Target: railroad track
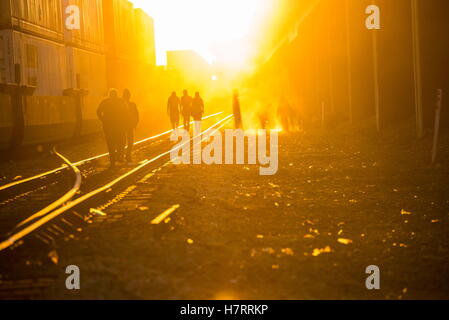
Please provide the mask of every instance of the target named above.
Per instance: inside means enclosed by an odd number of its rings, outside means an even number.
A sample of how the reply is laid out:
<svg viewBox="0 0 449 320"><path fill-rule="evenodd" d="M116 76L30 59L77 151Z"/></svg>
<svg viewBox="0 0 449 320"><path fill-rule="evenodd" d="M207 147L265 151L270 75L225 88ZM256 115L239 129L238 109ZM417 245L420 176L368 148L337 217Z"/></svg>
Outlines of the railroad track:
<svg viewBox="0 0 449 320"><path fill-rule="evenodd" d="M46 185L53 181L57 180L57 176L63 172L69 170L69 166L66 164L62 166L49 171L45 172L0 186L0 197L4 199L11 199L15 198ZM164 140L157 140L169 135L174 130L169 130L158 134L138 141L133 145L137 147L144 146L149 143L160 142ZM100 159L105 158L110 154L106 153L91 157L72 164L76 167L81 167ZM219 112L205 117L202 120L207 120L221 115L224 112ZM178 127L183 129L183 126Z"/></svg>
<svg viewBox="0 0 449 320"><path fill-rule="evenodd" d="M151 158L143 160L140 164L110 181L105 182L89 190L83 190L81 173L78 168L83 162L72 164L61 155L55 152L66 164L57 170L64 170L69 169L75 177L72 188L46 207L29 216L13 227L0 241L0 252L4 252L21 246L25 241L30 242L36 241L50 245L54 245L60 236L66 239L75 238L74 234L80 229L79 224L88 221L95 215L102 215L104 209L122 199L137 187L135 181L146 181L170 162L171 147ZM233 116L229 115L215 123L203 132L202 142L207 138L207 134L221 129L231 121ZM150 137L137 143L141 144L154 138ZM191 143L196 138L194 137L185 143ZM172 131L168 131L159 135L160 137ZM207 117L211 118L221 114L221 113ZM176 147L181 149L182 145Z"/></svg>
<svg viewBox="0 0 449 320"><path fill-rule="evenodd" d="M53 200L61 198L66 201L71 200L65 198L65 192L71 189L72 176L71 178L72 167L76 168L81 171L83 179L83 185L75 192L81 192L86 193L95 188L100 184L110 180L111 176L119 176L126 168L120 168L113 172L100 169L97 161L108 156L108 154L103 154L93 157L68 165L68 161L58 154L53 153L63 161L64 165L55 169L24 179L7 184L0 187L0 222L0 236L7 234L17 226L22 226L30 221L29 213L32 212L40 213L35 216L47 213L55 208ZM149 153L156 154L170 146L170 142L166 137L174 130L169 130L162 133L141 140L135 143L138 148L134 149L135 158L142 161L146 159ZM222 112L206 116L204 121L212 121L223 113Z"/></svg>

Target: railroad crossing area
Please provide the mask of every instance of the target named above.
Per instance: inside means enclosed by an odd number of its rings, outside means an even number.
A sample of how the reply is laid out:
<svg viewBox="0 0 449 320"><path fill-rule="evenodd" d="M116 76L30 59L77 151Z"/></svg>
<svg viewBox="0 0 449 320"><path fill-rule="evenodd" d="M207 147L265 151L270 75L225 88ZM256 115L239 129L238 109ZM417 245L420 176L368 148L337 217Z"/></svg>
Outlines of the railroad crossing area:
<svg viewBox="0 0 449 320"><path fill-rule="evenodd" d="M79 163L71 168L67 165L57 173L13 186L1 204L2 244L7 247L0 254L0 297L63 299L344 299L358 298L375 299L447 298L448 287L447 274L449 209L447 183L449 174L447 162L433 168L428 167L427 141L412 145L385 137L372 139L341 131L339 135L317 132L279 132L279 167L276 175L262 176L258 165L172 164L166 153L171 146L166 133L150 139L136 149L136 165L108 172L106 159L99 158ZM232 127L232 118L220 113L204 122L205 131L223 130ZM39 214L56 194L59 199L76 185L77 169L83 181L72 199ZM380 290L367 290L366 285L366 267L377 265L381 273ZM79 268L79 290L69 290L66 285L68 265ZM448 150L442 150L442 159L447 159Z"/></svg>

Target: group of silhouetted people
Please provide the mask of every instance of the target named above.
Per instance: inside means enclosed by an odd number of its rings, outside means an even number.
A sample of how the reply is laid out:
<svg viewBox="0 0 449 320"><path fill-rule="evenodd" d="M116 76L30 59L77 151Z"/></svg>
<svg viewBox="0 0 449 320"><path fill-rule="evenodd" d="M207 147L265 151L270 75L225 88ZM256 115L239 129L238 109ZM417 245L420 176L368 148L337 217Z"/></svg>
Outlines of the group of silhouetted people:
<svg viewBox="0 0 449 320"><path fill-rule="evenodd" d="M260 128L264 129L268 129L280 124L282 128L285 132L291 132L296 130L300 130L303 126L303 119L300 110L293 105L285 98L281 98L278 104L268 103L259 109L256 115L260 124ZM275 123L277 119L280 123Z"/></svg>
<svg viewBox="0 0 449 320"><path fill-rule="evenodd" d="M98 117L102 122L107 145L109 152L111 167L115 167L117 162L132 162L132 150L134 143L134 132L139 122L139 114L138 109L135 103L131 102L131 92L126 88L120 98L117 89L111 89L109 92L109 97L102 101L98 108L97 113Z"/></svg>
<svg viewBox="0 0 449 320"><path fill-rule="evenodd" d="M104 99L99 106L97 112L98 117L102 122L107 145L109 152L111 167L115 167L117 162L132 162L132 151L134 143L134 132L139 122L139 114L138 109L135 103L131 102L131 94L129 90L125 88L121 98L117 89L110 89L108 98ZM177 96L176 92L172 92L167 103L167 111L174 133L180 126L180 119L182 115L184 129L190 133L190 124L192 118L195 125L194 131L196 135L201 134L201 123L205 109L204 101L201 97L199 92L195 93L194 97L189 96L188 90L184 90L181 99ZM242 129L243 127L238 91L235 89L233 99L233 111L236 129Z"/></svg>
<svg viewBox="0 0 449 320"><path fill-rule="evenodd" d="M97 113L98 117L102 122L107 145L110 157L111 167L115 167L117 162L132 162L131 156L134 143L134 132L139 122L139 113L136 104L131 101L131 92L126 88L120 98L117 89L111 89L109 92L109 97L103 100L98 108ZM201 123L205 110L204 102L198 91L192 98L186 89L180 99L175 92L172 92L167 103L167 112L175 135L180 125L181 116L183 121L183 128L188 132L190 132L191 119L193 119L195 136L201 134ZM302 120L301 114L283 97L277 107L277 117L280 121L283 129L289 131L300 127ZM266 129L274 124L269 121L276 117L273 113L272 103L262 107L256 115L260 122L261 129ZM233 99L233 112L236 129L243 129L243 125L239 94L237 90L234 90Z"/></svg>
<svg viewBox="0 0 449 320"><path fill-rule="evenodd" d="M194 97L189 96L188 91L184 89L182 98L177 97L176 91L172 93L168 100L167 107L167 113L170 118L173 130L176 131L180 124L180 116L182 116L184 129L188 131L190 130L190 122L192 117L196 127L196 132L201 132L201 123L204 113L204 102L201 97L199 92L196 92Z"/></svg>

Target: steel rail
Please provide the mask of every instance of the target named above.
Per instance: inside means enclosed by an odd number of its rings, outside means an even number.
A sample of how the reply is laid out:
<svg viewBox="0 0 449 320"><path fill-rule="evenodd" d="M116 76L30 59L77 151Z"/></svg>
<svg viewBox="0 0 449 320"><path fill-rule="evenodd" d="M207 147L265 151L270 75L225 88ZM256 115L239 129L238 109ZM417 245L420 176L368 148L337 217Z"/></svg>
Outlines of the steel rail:
<svg viewBox="0 0 449 320"><path fill-rule="evenodd" d="M80 189L81 185L82 177L80 170L75 166L66 158L64 156L57 152L55 147L52 152L58 157L63 160L66 164L75 174L75 182L72 188L66 193L61 197L43 209L37 212L23 221L18 224L14 229L18 228L30 222L31 221L41 217L47 214L72 199Z"/></svg>
<svg viewBox="0 0 449 320"><path fill-rule="evenodd" d="M67 164L63 166L31 177L16 181L0 186L0 193L17 186L40 179L42 179L48 176L55 174L68 168ZM109 153L105 153L92 157L73 163L73 166L78 167L85 164L105 157L109 155ZM138 141L134 145L136 146L156 139L164 136L171 133L173 129ZM205 117L202 119L205 120L219 115L224 112L219 112ZM182 128L185 126L181 126L178 128ZM193 121L190 123L193 124Z"/></svg>
<svg viewBox="0 0 449 320"><path fill-rule="evenodd" d="M205 133L217 126L219 127L214 132L218 131L233 119L233 115L231 114L213 125L199 135L192 138L184 143L179 145L175 148L168 151L164 152L153 158L144 162L132 170L97 189L76 199L69 203L49 213L18 232L12 235L7 239L1 242L0 243L0 251L7 249L15 243L55 218L68 211L87 202L89 200L104 193L107 193L120 183L125 181L126 179L131 178L149 165L153 163L174 151L179 151L184 145L189 144L193 141L195 142L198 137L204 136L203 141L210 136Z"/></svg>

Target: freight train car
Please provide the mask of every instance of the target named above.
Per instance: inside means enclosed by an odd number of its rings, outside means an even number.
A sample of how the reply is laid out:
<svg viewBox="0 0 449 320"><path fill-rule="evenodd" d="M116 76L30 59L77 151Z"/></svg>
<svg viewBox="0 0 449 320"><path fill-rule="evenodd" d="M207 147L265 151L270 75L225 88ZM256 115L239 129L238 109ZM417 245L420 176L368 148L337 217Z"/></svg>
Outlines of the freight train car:
<svg viewBox="0 0 449 320"><path fill-rule="evenodd" d="M1 0L0 5L0 149L17 146L21 144L38 143L64 139L89 133L99 131L101 127L96 115L96 108L107 92L108 87L130 88L139 103L139 97L145 97L147 91L142 84L149 81L148 77L155 65L155 56L153 20L142 11L134 9L133 5L127 0ZM72 5L79 7L79 28L66 28L66 19L71 15L65 10Z"/></svg>
<svg viewBox="0 0 449 320"><path fill-rule="evenodd" d="M38 143L70 138L76 135L99 131L100 126L95 114L96 107L106 92L106 79L102 6L101 0L80 0L76 1L44 0L31 1L19 0L5 0L0 3L0 104L0 149L21 144ZM66 30L64 25L66 16L65 9L68 4L77 4L80 8L81 30Z"/></svg>
<svg viewBox="0 0 449 320"><path fill-rule="evenodd" d="M56 0L48 1L36 1L32 7L30 2L19 0L17 1L2 1L0 5L1 16L0 47L2 54L1 67L2 77L2 94L11 96L2 98L1 112L2 116L1 129L1 147L5 147L12 138L15 144L35 137L35 127L39 127L44 124L53 124L58 116L51 112L53 96L60 95L62 87L65 81L62 71L65 66L63 39L62 16L57 14L61 11L61 2ZM27 86L24 91L28 88L37 95L32 98L26 98L18 95L19 86ZM44 101L48 102L48 106L43 105Z"/></svg>
<svg viewBox="0 0 449 320"><path fill-rule="evenodd" d="M75 135L79 135L94 132L99 130L99 125L96 114L96 108L107 92L106 73L106 64L104 34L104 24L102 0L63 0L64 7L71 5L77 5L80 9L80 29L70 30L65 30L65 43L68 63L66 72L70 83L63 93L73 97L75 101L76 119Z"/></svg>
<svg viewBox="0 0 449 320"><path fill-rule="evenodd" d="M135 96L143 96L143 93L149 91L144 88L144 84L148 82L148 76L154 70L156 62L155 53L153 20L140 9L134 9L133 4L126 0L104 0L103 3L105 19L105 37L106 45L108 49L107 55L108 83L109 87L115 87L120 89L127 88L131 89Z"/></svg>

